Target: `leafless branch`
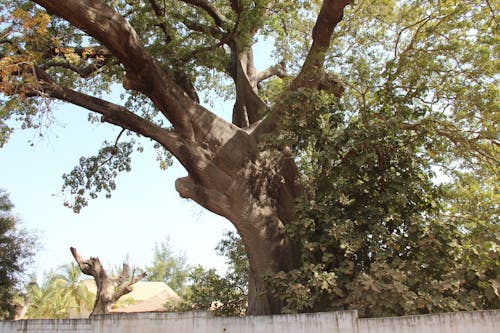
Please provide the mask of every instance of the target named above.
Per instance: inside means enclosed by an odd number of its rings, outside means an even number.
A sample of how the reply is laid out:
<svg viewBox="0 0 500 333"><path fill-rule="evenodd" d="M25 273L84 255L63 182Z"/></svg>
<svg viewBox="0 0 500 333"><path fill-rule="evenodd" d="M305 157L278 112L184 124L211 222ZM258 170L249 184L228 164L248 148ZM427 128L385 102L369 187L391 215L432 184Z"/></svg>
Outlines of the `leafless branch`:
<svg viewBox="0 0 500 333"><path fill-rule="evenodd" d="M289 77L289 76L286 71L285 65L283 62L272 66L271 66L264 70L257 73L256 78L256 82L261 82L271 77L276 76L281 77L279 78Z"/></svg>
<svg viewBox="0 0 500 333"><path fill-rule="evenodd" d="M207 1L205 0L181 0L181 1L195 6L201 8L207 12L214 20L217 26L224 28L229 22L229 21L223 14L219 12L217 8Z"/></svg>
<svg viewBox="0 0 500 333"><path fill-rule="evenodd" d="M147 137L151 138L160 143L173 153L177 152L181 143L177 134L162 128L152 122L145 119L131 112L124 107L105 100L66 88L60 86L55 83L46 72L39 68L36 68L36 76L40 83L40 88L36 91L32 91L32 93L40 96L44 95L74 104L102 115L102 121L110 123L132 131Z"/></svg>

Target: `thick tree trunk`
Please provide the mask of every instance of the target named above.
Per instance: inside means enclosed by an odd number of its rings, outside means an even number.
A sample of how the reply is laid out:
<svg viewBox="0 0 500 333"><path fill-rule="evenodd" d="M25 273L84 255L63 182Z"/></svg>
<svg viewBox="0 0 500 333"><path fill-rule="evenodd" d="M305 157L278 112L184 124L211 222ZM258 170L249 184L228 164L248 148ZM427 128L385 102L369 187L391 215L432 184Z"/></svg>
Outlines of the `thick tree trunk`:
<svg viewBox="0 0 500 333"><path fill-rule="evenodd" d="M268 292L265 279L269 274L290 270L300 265L300 255L294 242L283 232L285 226L293 220L292 208L299 191L296 181L297 171L293 158L285 154L266 151L260 152L243 148L251 146L248 142L249 136L241 130L237 130L241 138L237 134L215 153L212 159L205 164L203 170L177 180L176 187L181 196L192 199L204 207L218 214L228 218L238 231L245 245L250 263L249 282L249 303L248 314L253 315L275 314L281 312L281 303Z"/></svg>

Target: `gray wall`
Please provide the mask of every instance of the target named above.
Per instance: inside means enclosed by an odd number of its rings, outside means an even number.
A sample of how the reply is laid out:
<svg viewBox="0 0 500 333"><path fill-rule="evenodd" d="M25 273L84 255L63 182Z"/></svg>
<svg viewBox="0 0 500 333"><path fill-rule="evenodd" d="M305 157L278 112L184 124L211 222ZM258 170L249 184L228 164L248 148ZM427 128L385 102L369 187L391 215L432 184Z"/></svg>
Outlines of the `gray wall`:
<svg viewBox="0 0 500 333"><path fill-rule="evenodd" d="M10 333L17 332L34 333L79 332L86 333L170 333L277 333L285 332L296 333L300 332L315 333L489 333L500 333L500 309L489 311L464 312L402 317L359 319L356 311L347 311L323 313L252 317L239 318L235 317L225 318L211 316L205 312L173 313L149 313L115 314L100 316L90 319L36 320L0 321L0 333Z"/></svg>
<svg viewBox="0 0 500 333"><path fill-rule="evenodd" d="M373 318L359 319L359 333L500 333L500 310L490 310L492 311L460 312L426 315L382 318Z"/></svg>

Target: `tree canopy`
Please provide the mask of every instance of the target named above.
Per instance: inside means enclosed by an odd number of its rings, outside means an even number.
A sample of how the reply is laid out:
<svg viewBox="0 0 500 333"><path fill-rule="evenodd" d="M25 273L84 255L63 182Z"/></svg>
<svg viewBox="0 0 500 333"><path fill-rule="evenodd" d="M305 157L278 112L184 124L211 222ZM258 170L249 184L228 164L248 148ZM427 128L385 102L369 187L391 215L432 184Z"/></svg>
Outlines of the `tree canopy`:
<svg viewBox="0 0 500 333"><path fill-rule="evenodd" d="M77 212L102 192L110 197L118 172L131 170L131 153L137 148L133 133L151 139L158 150L160 166L166 168L174 156L189 174L175 183L179 194L228 219L238 230L249 258L248 313L259 314L359 307L365 315L392 314L498 307L498 227L500 154L498 88L498 4L487 0L459 1L374 0L274 1L167 0L163 1L75 0L0 1L2 16L0 52L1 85L0 140L3 145L12 130L8 121L19 121L23 127L37 127L56 110L50 101L70 102L90 111L89 121L110 123L124 129L118 138L108 139L94 157L82 157L77 167L64 176L64 187L73 198L67 205ZM274 64L266 68L256 68L254 45L266 40ZM220 118L210 102L221 97L235 102L231 121ZM121 101L107 101L102 96L119 83L126 89ZM382 295L392 300L379 306Z"/></svg>
<svg viewBox="0 0 500 333"><path fill-rule="evenodd" d="M307 129L307 138L294 140L305 144L299 165L305 186L303 195L297 202L297 219L287 230L301 245L303 264L300 268L274 275L270 281L275 293L285 302L285 312L358 309L361 316L380 316L495 308L500 307L500 291L499 287L500 259L498 250L499 222L499 198L498 178L489 172L480 186L472 171L454 171L453 180L446 184L436 184L437 180L427 156L419 154L427 138L390 125L398 114L391 114L382 122L364 123L362 117L353 117L346 123L339 108L319 108L318 122ZM299 96L309 104L322 97ZM290 130L293 135L305 135L302 130ZM377 118L385 115L377 113Z"/></svg>

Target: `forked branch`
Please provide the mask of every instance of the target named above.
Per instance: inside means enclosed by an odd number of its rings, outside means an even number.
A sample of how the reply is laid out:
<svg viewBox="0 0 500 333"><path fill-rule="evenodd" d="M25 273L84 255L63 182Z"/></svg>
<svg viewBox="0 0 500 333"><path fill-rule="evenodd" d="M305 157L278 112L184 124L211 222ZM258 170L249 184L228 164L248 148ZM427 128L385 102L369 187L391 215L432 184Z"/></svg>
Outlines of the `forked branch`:
<svg viewBox="0 0 500 333"><path fill-rule="evenodd" d="M82 272L87 275L93 276L97 287L96 298L93 311L90 316L109 313L112 304L116 302L121 297L131 292L132 290L132 285L136 283L147 275L146 271L134 277L130 277L130 270L128 265L124 264L123 269L118 279L109 278L98 257L91 257L86 260L82 257L74 247L71 247L70 250L74 258L78 264Z"/></svg>

